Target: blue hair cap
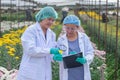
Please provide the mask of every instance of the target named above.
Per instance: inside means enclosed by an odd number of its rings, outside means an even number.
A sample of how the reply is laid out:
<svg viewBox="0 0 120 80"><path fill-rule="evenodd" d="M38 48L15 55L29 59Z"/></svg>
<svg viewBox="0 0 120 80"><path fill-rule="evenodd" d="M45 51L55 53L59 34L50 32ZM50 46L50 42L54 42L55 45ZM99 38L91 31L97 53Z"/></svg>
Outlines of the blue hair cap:
<svg viewBox="0 0 120 80"><path fill-rule="evenodd" d="M66 19L63 20L63 24L73 24L77 26L80 26L80 19L76 16L74 15L70 15L64 18Z"/></svg>
<svg viewBox="0 0 120 80"><path fill-rule="evenodd" d="M40 22L41 21L44 19L51 18L57 19L58 17L58 15L56 11L53 7L48 6L43 8L35 15L35 17L36 21Z"/></svg>

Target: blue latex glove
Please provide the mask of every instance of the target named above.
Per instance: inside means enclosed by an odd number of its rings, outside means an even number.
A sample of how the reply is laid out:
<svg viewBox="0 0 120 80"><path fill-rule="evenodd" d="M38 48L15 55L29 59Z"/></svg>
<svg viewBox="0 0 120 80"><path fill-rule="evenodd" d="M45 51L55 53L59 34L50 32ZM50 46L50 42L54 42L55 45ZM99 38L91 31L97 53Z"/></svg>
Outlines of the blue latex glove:
<svg viewBox="0 0 120 80"><path fill-rule="evenodd" d="M57 54L61 54L59 52L59 48L51 48L50 50L50 54L55 54L53 55Z"/></svg>
<svg viewBox="0 0 120 80"><path fill-rule="evenodd" d="M76 52L75 51L71 51L71 52L68 53L70 54L76 54Z"/></svg>
<svg viewBox="0 0 120 80"><path fill-rule="evenodd" d="M62 61L62 55L61 54L57 54L53 56L53 60L58 61Z"/></svg>
<svg viewBox="0 0 120 80"><path fill-rule="evenodd" d="M86 58L83 57L83 58L78 57L76 60L78 62L82 64L85 64L87 62Z"/></svg>

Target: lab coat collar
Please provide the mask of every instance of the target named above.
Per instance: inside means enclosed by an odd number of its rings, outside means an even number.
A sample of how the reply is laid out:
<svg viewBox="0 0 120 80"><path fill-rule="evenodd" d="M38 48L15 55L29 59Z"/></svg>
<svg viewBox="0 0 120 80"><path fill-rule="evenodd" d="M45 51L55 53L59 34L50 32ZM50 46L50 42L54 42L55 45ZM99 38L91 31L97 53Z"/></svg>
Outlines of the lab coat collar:
<svg viewBox="0 0 120 80"><path fill-rule="evenodd" d="M40 33L45 41L46 42L48 43L51 38L51 29L47 28L49 29L47 29L46 38L45 37L42 29L39 22L36 22L36 25L37 29Z"/></svg>
<svg viewBox="0 0 120 80"><path fill-rule="evenodd" d="M78 38L82 38L83 36L81 32L78 32Z"/></svg>
<svg viewBox="0 0 120 80"><path fill-rule="evenodd" d="M37 29L40 31L42 31L42 29L39 22L36 22ZM48 27L47 32L50 31L51 31Z"/></svg>
<svg viewBox="0 0 120 80"><path fill-rule="evenodd" d="M83 37L83 33L79 32L78 33L78 38L79 44L82 44L78 46L80 47L80 48L83 53L83 47L81 46L85 46L83 44L83 42L82 40L84 39L80 39ZM66 38L67 34L64 34L61 39L63 39L60 41L63 41L65 46L68 48L68 44L67 37ZM68 49L67 52L68 54ZM67 53L66 55L68 55Z"/></svg>

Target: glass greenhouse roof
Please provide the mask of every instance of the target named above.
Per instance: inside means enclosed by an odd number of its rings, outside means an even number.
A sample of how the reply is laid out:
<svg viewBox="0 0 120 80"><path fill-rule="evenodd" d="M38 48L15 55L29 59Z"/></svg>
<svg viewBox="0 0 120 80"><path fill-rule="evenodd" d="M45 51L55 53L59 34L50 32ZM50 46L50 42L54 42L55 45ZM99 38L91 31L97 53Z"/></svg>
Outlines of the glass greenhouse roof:
<svg viewBox="0 0 120 80"><path fill-rule="evenodd" d="M59 5L76 5L74 4L79 3L84 4L82 3L87 4L91 4L89 3L93 4L95 2L99 4L99 2L100 0L1 0L1 4L3 5L4 3L4 5L9 4L15 4L17 6L30 5L40 4L38 3L42 4L55 5L61 6ZM101 0L101 5L102 4L106 4L106 0ZM108 0L109 3L113 2L117 2L117 0ZM20 3L20 4L19 5L19 3Z"/></svg>

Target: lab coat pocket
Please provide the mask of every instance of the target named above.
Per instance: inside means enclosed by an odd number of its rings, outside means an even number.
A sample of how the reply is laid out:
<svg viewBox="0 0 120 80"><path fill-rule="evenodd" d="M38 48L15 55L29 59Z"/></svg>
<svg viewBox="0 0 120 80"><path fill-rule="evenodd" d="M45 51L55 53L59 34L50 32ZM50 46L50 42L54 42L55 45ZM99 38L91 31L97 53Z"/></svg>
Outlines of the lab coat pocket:
<svg viewBox="0 0 120 80"><path fill-rule="evenodd" d="M34 64L27 64L27 66L23 66L21 72L21 74L24 79L25 80L29 80L27 79L31 80L34 80L37 76L37 70L36 66L38 65Z"/></svg>

